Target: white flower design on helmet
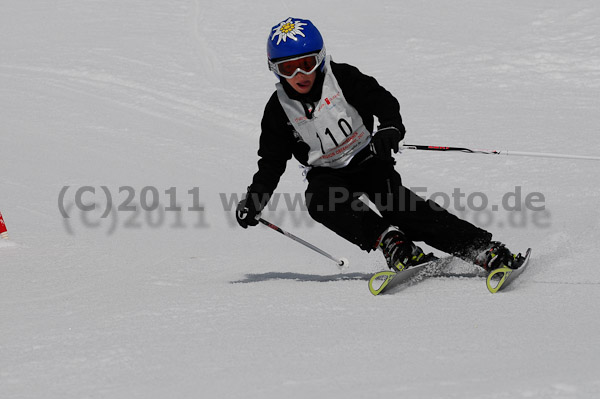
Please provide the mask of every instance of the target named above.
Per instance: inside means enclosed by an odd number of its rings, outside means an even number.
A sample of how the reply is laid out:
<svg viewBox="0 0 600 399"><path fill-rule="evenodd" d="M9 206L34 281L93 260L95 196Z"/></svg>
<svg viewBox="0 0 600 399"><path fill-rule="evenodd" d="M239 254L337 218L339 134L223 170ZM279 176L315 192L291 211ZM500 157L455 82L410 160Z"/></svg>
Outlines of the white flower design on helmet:
<svg viewBox="0 0 600 399"><path fill-rule="evenodd" d="M302 32L303 28L301 27L308 24L298 21L292 21L292 18L288 18L287 20L280 23L274 30L271 40L274 40L276 36L278 37L277 46L281 41L286 42L287 38L289 38L293 40L297 40L295 35L305 36Z"/></svg>

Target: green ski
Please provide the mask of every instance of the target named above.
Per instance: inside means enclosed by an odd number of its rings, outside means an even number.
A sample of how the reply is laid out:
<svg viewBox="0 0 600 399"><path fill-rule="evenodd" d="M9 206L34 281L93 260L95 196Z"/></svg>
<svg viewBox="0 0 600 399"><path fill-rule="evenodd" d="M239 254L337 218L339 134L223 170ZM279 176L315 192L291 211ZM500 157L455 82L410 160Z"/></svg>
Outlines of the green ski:
<svg viewBox="0 0 600 399"><path fill-rule="evenodd" d="M389 291L393 288L413 280L413 278L431 268L440 268L452 260L452 256L448 256L406 269L406 270L399 272L388 270L377 272L369 279L369 290L374 295L379 295ZM504 266L494 270L487 276L486 283L488 289L491 293L495 293L509 286L526 268L529 262L532 248L528 248L524 256L520 255L517 259L517 263L518 267L514 269Z"/></svg>
<svg viewBox="0 0 600 399"><path fill-rule="evenodd" d="M492 293L495 293L505 288L525 270L529 262L531 251L530 247L526 252L525 256L520 256L518 268L513 269L505 266L499 268L491 271L487 278L486 282L488 290Z"/></svg>
<svg viewBox="0 0 600 399"><path fill-rule="evenodd" d="M374 295L378 295L393 288L411 280L411 279L427 269L433 267L439 267L452 260L451 256L437 259L397 272L391 270L381 271L372 276L369 281L369 290Z"/></svg>

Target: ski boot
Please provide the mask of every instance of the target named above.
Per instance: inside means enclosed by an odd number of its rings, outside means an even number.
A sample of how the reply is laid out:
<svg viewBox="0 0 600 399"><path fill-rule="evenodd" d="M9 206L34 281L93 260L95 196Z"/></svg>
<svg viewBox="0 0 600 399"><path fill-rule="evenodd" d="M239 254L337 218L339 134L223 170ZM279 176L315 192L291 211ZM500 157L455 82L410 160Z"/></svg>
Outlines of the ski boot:
<svg viewBox="0 0 600 399"><path fill-rule="evenodd" d="M381 235L383 236L378 243L378 247L382 250L388 266L392 271L402 271L410 267L437 259L432 253L425 254L422 249L406 238L399 230L389 229Z"/></svg>
<svg viewBox="0 0 600 399"><path fill-rule="evenodd" d="M517 269L522 264L524 257L520 254L512 254L510 250L503 244L497 241L491 241L487 247L476 255L474 263L487 271L491 271L504 266L513 269Z"/></svg>

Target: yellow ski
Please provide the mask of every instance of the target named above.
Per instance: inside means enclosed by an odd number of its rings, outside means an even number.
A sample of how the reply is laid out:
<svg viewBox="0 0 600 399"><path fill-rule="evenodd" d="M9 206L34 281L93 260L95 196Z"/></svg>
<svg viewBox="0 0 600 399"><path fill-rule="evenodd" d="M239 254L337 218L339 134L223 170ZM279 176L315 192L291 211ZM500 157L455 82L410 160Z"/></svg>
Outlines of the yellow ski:
<svg viewBox="0 0 600 399"><path fill-rule="evenodd" d="M494 270L490 272L487 278L486 282L488 290L492 293L496 293L502 289L506 288L508 285L524 271L528 264L530 257L531 251L530 247L526 252L525 256L522 258L521 263L518 268L514 269L504 266Z"/></svg>
<svg viewBox="0 0 600 399"><path fill-rule="evenodd" d="M452 260L451 256L437 259L415 266L409 268L399 272L388 270L376 273L369 279L369 290L374 295L378 295L390 289L410 280L415 276L429 267L435 265L442 265Z"/></svg>

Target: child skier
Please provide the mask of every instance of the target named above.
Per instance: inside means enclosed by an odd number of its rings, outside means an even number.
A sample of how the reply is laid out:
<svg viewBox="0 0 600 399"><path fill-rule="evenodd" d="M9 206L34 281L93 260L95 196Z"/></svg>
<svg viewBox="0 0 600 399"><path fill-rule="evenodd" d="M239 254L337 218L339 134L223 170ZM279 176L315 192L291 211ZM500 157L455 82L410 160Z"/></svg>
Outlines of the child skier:
<svg viewBox="0 0 600 399"><path fill-rule="evenodd" d="M422 241L439 250L462 258L490 271L503 265L517 267L516 257L502 243L492 240L492 234L456 217L431 201L422 199L402 184L401 178L394 168L392 151L397 152L405 134L398 100L372 77L363 74L354 66L333 62L326 52L321 33L308 19L288 18L273 27L267 41L268 68L279 78L275 91L266 105L261 124L258 169L245 197L236 207L236 219L242 228L258 225L257 219L276 187L289 159L293 156L310 170L307 174L308 186L305 194L308 211L312 218L365 251L381 248L390 269L398 271L433 259L433 254L425 254L413 241ZM357 198L364 193L380 211L381 217ZM374 130L374 115L378 118L379 126Z"/></svg>

